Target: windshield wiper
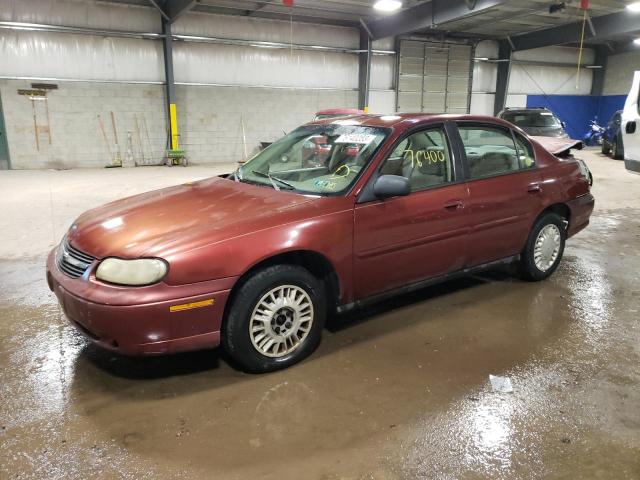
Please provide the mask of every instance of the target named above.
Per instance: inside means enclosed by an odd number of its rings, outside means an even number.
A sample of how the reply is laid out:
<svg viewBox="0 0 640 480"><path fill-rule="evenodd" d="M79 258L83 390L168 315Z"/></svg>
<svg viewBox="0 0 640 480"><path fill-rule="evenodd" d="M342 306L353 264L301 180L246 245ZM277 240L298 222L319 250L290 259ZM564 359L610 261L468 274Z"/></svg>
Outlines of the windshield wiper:
<svg viewBox="0 0 640 480"><path fill-rule="evenodd" d="M295 189L295 186L282 179L279 178L268 173L252 170L251 172L256 175L260 176L264 178L268 178L271 182L275 190L279 190L278 186L275 183L275 181L279 182L287 188L290 189Z"/></svg>

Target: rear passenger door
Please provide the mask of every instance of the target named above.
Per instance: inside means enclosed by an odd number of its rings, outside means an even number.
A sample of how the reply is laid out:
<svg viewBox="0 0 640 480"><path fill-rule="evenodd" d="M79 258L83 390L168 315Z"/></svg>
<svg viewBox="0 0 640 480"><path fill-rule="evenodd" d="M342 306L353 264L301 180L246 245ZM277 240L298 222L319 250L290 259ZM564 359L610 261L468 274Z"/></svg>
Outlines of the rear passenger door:
<svg viewBox="0 0 640 480"><path fill-rule="evenodd" d="M501 125L458 122L458 131L462 145L469 191L468 212L471 231L469 237L467 266L475 266L520 253L523 248L530 229L535 218L542 209L542 178L536 166L533 147L525 137Z"/></svg>

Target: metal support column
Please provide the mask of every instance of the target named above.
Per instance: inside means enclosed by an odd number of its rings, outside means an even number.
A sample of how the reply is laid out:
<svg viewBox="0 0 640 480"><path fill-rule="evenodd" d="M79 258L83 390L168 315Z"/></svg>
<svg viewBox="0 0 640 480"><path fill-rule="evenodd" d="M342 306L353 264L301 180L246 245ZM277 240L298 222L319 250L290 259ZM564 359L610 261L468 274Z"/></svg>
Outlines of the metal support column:
<svg viewBox="0 0 640 480"><path fill-rule="evenodd" d="M512 49L510 43L507 41L500 41L498 54L499 58L496 86L494 98L494 115L496 115L505 107L511 66L511 59Z"/></svg>
<svg viewBox="0 0 640 480"><path fill-rule="evenodd" d="M369 99L370 85L371 69L372 47L372 41L368 32L362 27L360 28L359 67L358 108L363 110L368 113L369 107Z"/></svg>
<svg viewBox="0 0 640 480"><path fill-rule="evenodd" d="M608 52L608 47L605 45L599 45L595 47L595 56L594 65L601 67L599 68L594 68L593 73L592 86L590 94L593 96L602 96L604 88L604 81L607 64Z"/></svg>
<svg viewBox="0 0 640 480"><path fill-rule="evenodd" d="M177 119L176 100L173 65L171 21L163 17L162 21L162 30L164 35L163 44L165 75L165 86L167 110L167 115L169 126L169 148L176 151L179 147L179 139Z"/></svg>

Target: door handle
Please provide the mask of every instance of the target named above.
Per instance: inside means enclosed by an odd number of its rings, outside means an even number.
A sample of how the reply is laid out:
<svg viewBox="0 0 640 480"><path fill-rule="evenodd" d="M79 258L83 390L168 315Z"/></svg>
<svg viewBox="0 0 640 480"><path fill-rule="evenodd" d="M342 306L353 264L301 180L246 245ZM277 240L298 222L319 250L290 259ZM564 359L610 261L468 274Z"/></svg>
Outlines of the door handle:
<svg viewBox="0 0 640 480"><path fill-rule="evenodd" d="M541 186L538 184L532 184L527 188L528 193L539 193L541 190Z"/></svg>
<svg viewBox="0 0 640 480"><path fill-rule="evenodd" d="M444 203L444 208L448 210L461 209L465 206L461 200L453 200L448 202Z"/></svg>

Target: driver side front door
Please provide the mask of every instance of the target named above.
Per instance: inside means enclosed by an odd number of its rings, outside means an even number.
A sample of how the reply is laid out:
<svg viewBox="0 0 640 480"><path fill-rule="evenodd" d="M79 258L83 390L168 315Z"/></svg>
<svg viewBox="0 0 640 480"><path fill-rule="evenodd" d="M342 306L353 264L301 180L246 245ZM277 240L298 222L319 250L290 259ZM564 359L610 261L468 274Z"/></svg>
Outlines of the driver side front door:
<svg viewBox="0 0 640 480"><path fill-rule="evenodd" d="M402 175L409 178L412 189L409 195L357 204L355 208L354 231L354 266L356 299L360 299L461 269L465 263L466 242L469 231L466 208L469 193L454 160L448 137L443 125L415 132L402 139L381 166L380 173Z"/></svg>

